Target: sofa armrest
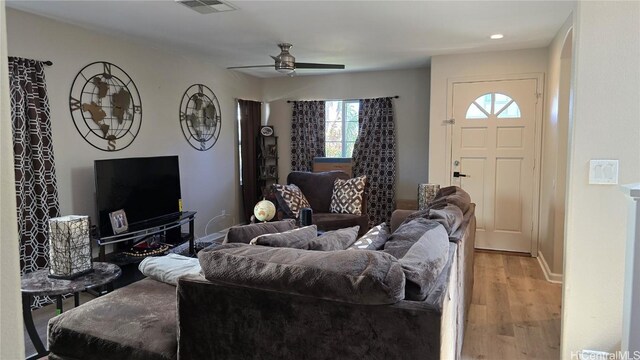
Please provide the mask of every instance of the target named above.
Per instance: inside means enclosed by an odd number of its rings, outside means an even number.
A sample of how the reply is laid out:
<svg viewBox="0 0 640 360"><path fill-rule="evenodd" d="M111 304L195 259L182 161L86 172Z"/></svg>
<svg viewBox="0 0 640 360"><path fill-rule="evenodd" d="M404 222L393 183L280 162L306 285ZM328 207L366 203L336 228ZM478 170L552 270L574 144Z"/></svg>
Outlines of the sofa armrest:
<svg viewBox="0 0 640 360"><path fill-rule="evenodd" d="M402 210L398 209L400 210L395 210L392 214L390 228L391 233L393 233L402 223L409 215L415 212L415 210Z"/></svg>

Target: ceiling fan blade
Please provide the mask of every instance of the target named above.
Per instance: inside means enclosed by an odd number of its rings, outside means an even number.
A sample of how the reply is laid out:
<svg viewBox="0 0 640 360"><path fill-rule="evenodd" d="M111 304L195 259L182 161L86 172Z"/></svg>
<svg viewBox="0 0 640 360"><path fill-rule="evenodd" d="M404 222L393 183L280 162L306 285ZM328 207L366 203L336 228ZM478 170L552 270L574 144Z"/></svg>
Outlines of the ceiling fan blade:
<svg viewBox="0 0 640 360"><path fill-rule="evenodd" d="M345 69L345 65L341 64L331 64L311 63L307 63L297 62L295 63L296 69Z"/></svg>
<svg viewBox="0 0 640 360"><path fill-rule="evenodd" d="M274 67L274 65L272 64L268 65L257 65L245 66L241 66L227 67L227 69L236 69L249 68L253 68L270 67Z"/></svg>

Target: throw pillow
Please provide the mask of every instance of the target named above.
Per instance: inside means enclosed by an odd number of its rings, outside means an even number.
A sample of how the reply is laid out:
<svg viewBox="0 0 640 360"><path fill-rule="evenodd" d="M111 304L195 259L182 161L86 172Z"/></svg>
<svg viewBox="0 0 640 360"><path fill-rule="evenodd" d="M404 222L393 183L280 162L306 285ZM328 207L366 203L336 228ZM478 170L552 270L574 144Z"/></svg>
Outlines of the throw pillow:
<svg viewBox="0 0 640 360"><path fill-rule="evenodd" d="M340 229L326 232L309 242L308 247L309 250L327 251L344 250L346 249L356 241L360 226L355 226L353 227Z"/></svg>
<svg viewBox="0 0 640 360"><path fill-rule="evenodd" d="M428 208L435 209L441 209L450 204L457 206L465 214L470 207L471 202L470 195L465 191L459 187L455 186L448 186L440 189L436 195L433 201L429 204Z"/></svg>
<svg viewBox="0 0 640 360"><path fill-rule="evenodd" d="M279 184L274 184L273 188L275 192L277 201L282 209L286 212L288 216L297 219L302 208L310 208L311 206L300 189L294 184L285 185Z"/></svg>
<svg viewBox="0 0 640 360"><path fill-rule="evenodd" d="M301 249L308 249L309 241L315 239L317 236L317 225L312 225L278 233L266 234L257 236L250 241L250 244L255 245L259 245L273 247L285 247Z"/></svg>
<svg viewBox="0 0 640 360"><path fill-rule="evenodd" d="M372 228L364 235L351 245L347 250L377 250L382 248L390 235L390 230L386 223L383 223L379 225Z"/></svg>
<svg viewBox="0 0 640 360"><path fill-rule="evenodd" d="M391 236L384 246L383 252L387 253L397 258L403 269L406 278L405 299L423 301L433 288L439 275L447 264L449 252L449 240L445 228L436 221L422 218L417 218L399 227Z"/></svg>
<svg viewBox="0 0 640 360"><path fill-rule="evenodd" d="M240 226L234 226L230 228L223 243L243 243L248 244L250 240L260 235L270 233L278 233L295 228L295 221L291 219L287 219L287 220L263 223L259 223Z"/></svg>
<svg viewBox="0 0 640 360"><path fill-rule="evenodd" d="M346 180L338 179L335 180L331 202L330 212L335 213L342 213L358 215L362 214L363 195L366 183L366 176L362 176Z"/></svg>

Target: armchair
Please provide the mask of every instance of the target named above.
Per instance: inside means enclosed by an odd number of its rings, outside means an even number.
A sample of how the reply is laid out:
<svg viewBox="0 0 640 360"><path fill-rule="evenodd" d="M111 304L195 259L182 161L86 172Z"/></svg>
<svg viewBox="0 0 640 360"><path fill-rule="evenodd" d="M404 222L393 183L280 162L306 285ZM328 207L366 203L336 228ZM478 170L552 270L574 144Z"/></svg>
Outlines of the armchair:
<svg viewBox="0 0 640 360"><path fill-rule="evenodd" d="M359 236L363 235L369 230L367 211L367 192L366 188L363 197L361 215L331 213L330 209L334 183L335 179L350 179L349 175L342 171L337 170L318 173L293 171L287 177L287 184L294 184L299 187L311 206L313 213L312 223L317 225L318 229L324 231L334 230L359 225Z"/></svg>

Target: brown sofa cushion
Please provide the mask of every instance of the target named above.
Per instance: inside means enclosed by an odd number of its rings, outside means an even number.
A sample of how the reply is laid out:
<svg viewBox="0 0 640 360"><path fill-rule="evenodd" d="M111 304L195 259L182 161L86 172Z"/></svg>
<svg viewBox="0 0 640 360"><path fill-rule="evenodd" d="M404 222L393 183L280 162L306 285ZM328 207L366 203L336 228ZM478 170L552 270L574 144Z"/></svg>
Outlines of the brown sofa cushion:
<svg viewBox="0 0 640 360"><path fill-rule="evenodd" d="M342 302L375 305L396 303L404 297L405 276L399 263L393 256L381 252L369 251L311 251L287 248L274 248L236 244L224 244L217 247L201 251L198 255L205 278L212 282L314 297Z"/></svg>
<svg viewBox="0 0 640 360"><path fill-rule="evenodd" d="M395 256L402 266L406 278L405 299L421 301L425 299L436 282L439 275L444 268L448 259L449 243L448 234L442 225L435 221L422 218L418 218L400 226L391 236L384 246L384 252Z"/></svg>
<svg viewBox="0 0 640 360"><path fill-rule="evenodd" d="M428 207L432 209L440 209L444 208L447 204L451 204L456 206L464 213L466 213L470 207L471 201L469 194L459 187L455 186L448 186L440 189L433 200Z"/></svg>
<svg viewBox="0 0 640 360"><path fill-rule="evenodd" d="M342 179L344 180L349 179L349 175L342 171L317 172L317 173L294 171L289 174L287 178L287 183L297 185L302 191L309 202L314 213L329 213L334 184L335 179Z"/></svg>
<svg viewBox="0 0 640 360"><path fill-rule="evenodd" d="M417 211L411 214L404 220L403 224L418 218L423 218L436 221L445 227L446 232L451 235L457 231L461 225L465 217L459 207L452 204L446 204L445 206L439 209L432 208L428 208L424 210Z"/></svg>
<svg viewBox="0 0 640 360"><path fill-rule="evenodd" d="M250 245L257 245L273 247L283 247L303 249L308 249L309 242L317 237L317 227L314 225L294 229L279 233L274 233L259 235L250 241Z"/></svg>
<svg viewBox="0 0 640 360"><path fill-rule="evenodd" d="M326 232L317 237L317 229L316 225L312 225L305 227L291 230L281 233L267 234L261 235L253 239L249 244L273 247L281 247L320 251L327 251L344 250L356 240L359 227L358 226Z"/></svg>
<svg viewBox="0 0 640 360"><path fill-rule="evenodd" d="M312 223L318 225L318 230L327 231L356 226L357 224L360 228L358 236L362 236L367 232L369 228L367 215L340 214L326 213L314 213L312 217Z"/></svg>
<svg viewBox="0 0 640 360"><path fill-rule="evenodd" d="M290 230L295 228L295 220L291 219L264 223L260 223L231 227L228 232L223 243L243 243L247 244L254 238L260 235L272 233L278 233Z"/></svg>
<svg viewBox="0 0 640 360"><path fill-rule="evenodd" d="M51 358L117 360L121 359L144 360L164 360L175 359L177 354L176 287L151 279L147 278L90 301L80 306L67 311L49 321L48 342L50 351L54 354Z"/></svg>

